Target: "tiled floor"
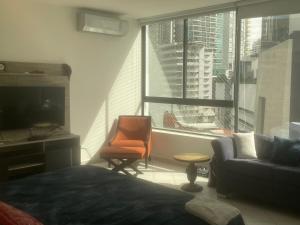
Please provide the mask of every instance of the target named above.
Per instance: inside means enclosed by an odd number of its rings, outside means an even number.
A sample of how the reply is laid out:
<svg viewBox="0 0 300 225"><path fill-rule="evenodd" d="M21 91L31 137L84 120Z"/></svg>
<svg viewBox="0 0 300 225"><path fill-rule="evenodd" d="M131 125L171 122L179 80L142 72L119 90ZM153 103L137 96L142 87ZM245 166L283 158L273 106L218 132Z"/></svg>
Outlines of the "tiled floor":
<svg viewBox="0 0 300 225"><path fill-rule="evenodd" d="M266 205L263 206L258 203L243 199L236 198L230 199L218 198L215 189L207 186L208 178L197 177L197 183L201 184L204 188L202 192L195 194L196 195L206 195L213 198L226 202L236 207L240 210L245 221L247 225L300 225L300 214L298 214L274 208L270 205L266 206ZM178 165L161 162L155 160L150 163L148 169L145 169L142 163L139 164L139 168L143 173L142 175L138 175L138 178L144 179L153 182L157 183L173 188L180 190L180 186L188 181L187 180L184 167ZM107 164L105 163L97 164L106 168Z"/></svg>

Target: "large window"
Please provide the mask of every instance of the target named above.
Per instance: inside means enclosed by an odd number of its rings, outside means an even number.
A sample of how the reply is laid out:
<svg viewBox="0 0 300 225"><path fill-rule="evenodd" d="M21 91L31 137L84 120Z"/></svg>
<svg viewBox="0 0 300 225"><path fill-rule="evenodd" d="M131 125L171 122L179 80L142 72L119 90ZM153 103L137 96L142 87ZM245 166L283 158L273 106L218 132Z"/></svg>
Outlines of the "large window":
<svg viewBox="0 0 300 225"><path fill-rule="evenodd" d="M148 25L144 28L145 36L145 89L144 98L145 114L151 115L153 119L153 126L157 128L174 129L183 131L222 135L230 133L233 128L234 117L233 116L233 76L235 49L235 11L229 11L220 13L182 19L168 20Z"/></svg>
<svg viewBox="0 0 300 225"><path fill-rule="evenodd" d="M236 4L226 11L219 8L215 14L203 12L198 16L192 16L175 19L165 20L149 24L143 27L143 84L143 107L144 113L153 116L153 127L206 134L217 135L224 135L231 134L233 130L237 132L253 131L271 136L275 135L287 137L292 136L293 124L300 124L300 106L299 102L300 94L300 0L279 0L245 4L241 2Z"/></svg>

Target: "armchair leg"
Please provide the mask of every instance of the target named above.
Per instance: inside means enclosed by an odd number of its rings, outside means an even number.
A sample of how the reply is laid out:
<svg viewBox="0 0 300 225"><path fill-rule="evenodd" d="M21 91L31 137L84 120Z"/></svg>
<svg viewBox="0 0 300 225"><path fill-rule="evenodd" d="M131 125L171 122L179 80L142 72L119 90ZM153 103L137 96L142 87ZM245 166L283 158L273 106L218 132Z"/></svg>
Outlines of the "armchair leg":
<svg viewBox="0 0 300 225"><path fill-rule="evenodd" d="M148 157L149 162L150 161L152 161L152 159L150 155Z"/></svg>
<svg viewBox="0 0 300 225"><path fill-rule="evenodd" d="M148 167L148 157L145 157L145 169L149 168Z"/></svg>
<svg viewBox="0 0 300 225"><path fill-rule="evenodd" d="M128 167L132 169L137 173L133 175L136 176L139 174L142 174L142 172L138 170L135 166L131 165L138 159L117 159L121 162L119 163L118 163L114 161L110 158L105 159L112 165L115 167L111 171L118 172L120 171L127 175L131 176L132 174L127 171L126 168L128 168Z"/></svg>

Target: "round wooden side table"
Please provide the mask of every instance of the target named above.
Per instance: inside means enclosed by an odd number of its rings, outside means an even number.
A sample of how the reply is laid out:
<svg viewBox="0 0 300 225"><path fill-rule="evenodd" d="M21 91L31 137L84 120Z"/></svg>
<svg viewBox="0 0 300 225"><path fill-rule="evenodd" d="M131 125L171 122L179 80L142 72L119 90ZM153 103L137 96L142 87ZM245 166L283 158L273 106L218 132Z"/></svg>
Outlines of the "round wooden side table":
<svg viewBox="0 0 300 225"><path fill-rule="evenodd" d="M195 182L197 175L197 168L195 164L196 163L206 162L210 160L210 157L207 155L202 154L198 153L186 153L182 154L174 155L174 159L178 161L185 162L189 163L186 169L187 177L190 183L184 184L181 188L182 190L190 192L198 192L202 191L203 187L197 184L195 184Z"/></svg>

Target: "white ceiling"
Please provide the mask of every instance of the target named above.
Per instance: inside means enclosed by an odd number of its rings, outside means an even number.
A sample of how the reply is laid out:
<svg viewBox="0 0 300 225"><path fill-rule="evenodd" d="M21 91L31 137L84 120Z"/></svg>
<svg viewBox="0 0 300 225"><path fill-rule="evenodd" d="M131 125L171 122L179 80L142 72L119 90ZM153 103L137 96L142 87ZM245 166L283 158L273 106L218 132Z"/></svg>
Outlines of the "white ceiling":
<svg viewBox="0 0 300 225"><path fill-rule="evenodd" d="M101 10L114 12L122 14L134 18L141 18L170 13L191 9L199 8L213 5L231 2L236 0L36 0L36 1L59 5L75 7L81 7Z"/></svg>

